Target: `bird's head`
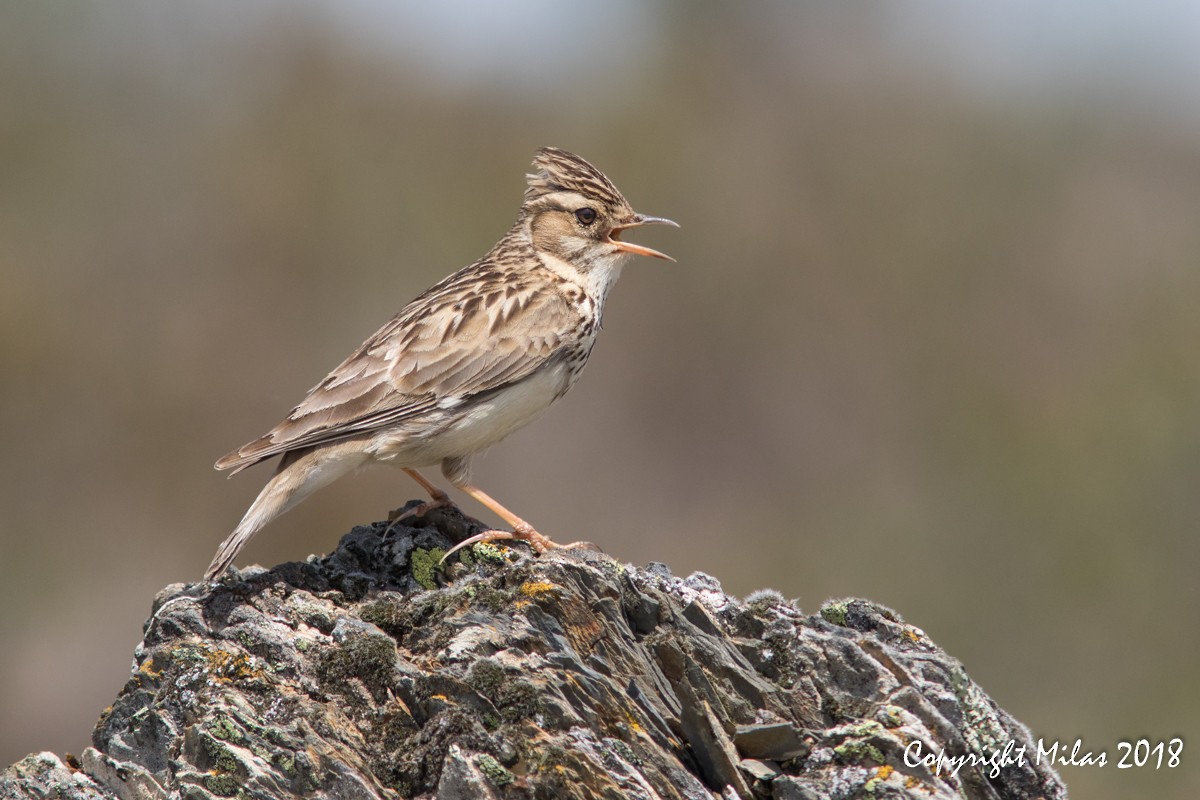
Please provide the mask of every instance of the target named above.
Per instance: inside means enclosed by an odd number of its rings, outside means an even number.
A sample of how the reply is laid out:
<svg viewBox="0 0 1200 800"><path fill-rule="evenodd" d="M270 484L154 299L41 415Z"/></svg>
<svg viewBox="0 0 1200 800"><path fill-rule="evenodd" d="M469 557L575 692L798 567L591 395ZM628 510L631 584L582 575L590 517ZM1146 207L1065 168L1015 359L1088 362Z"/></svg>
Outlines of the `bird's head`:
<svg viewBox="0 0 1200 800"><path fill-rule="evenodd" d="M672 257L651 248L623 241L620 236L628 229L649 224L679 225L671 220L637 213L605 175L585 160L564 150L547 147L539 149L533 163L535 172L528 175L522 214L528 224L534 247L538 250L555 256L585 271L599 265L614 266L626 255L644 255L673 261Z"/></svg>

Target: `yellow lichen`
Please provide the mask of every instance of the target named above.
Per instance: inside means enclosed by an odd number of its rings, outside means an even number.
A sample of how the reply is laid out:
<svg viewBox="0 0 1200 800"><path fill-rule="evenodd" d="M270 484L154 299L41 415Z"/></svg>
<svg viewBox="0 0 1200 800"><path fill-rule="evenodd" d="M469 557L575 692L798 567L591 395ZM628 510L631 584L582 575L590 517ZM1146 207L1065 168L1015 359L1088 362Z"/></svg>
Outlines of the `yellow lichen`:
<svg viewBox="0 0 1200 800"><path fill-rule="evenodd" d="M560 587L552 583L544 582L530 581L522 584L518 590L520 594L526 597L535 597L543 594L556 592L560 591Z"/></svg>
<svg viewBox="0 0 1200 800"><path fill-rule="evenodd" d="M206 661L208 669L218 680L229 682L240 680L250 680L263 678L264 673L262 669L255 666L253 657L244 653L221 650L213 650L206 655Z"/></svg>
<svg viewBox="0 0 1200 800"><path fill-rule="evenodd" d="M162 669L154 670L154 661L152 657L144 663L139 669L139 673L143 674L153 680L160 678L163 673Z"/></svg>

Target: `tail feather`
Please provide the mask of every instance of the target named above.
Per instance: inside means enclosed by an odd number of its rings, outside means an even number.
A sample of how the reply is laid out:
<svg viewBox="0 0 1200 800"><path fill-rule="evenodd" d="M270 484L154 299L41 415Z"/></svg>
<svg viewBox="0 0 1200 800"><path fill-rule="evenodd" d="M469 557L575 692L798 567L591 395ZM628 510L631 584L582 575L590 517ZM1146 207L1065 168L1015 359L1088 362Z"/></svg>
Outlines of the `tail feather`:
<svg viewBox="0 0 1200 800"><path fill-rule="evenodd" d="M217 579L225 572L248 541L270 522L298 504L313 492L359 466L366 458L361 454L356 458L347 458L327 448L286 454L275 476L268 482L230 535L221 543L213 560L205 573L204 580L209 581Z"/></svg>
<svg viewBox="0 0 1200 800"><path fill-rule="evenodd" d="M254 535L268 523L286 510L288 496L284 491L280 491L278 484L283 475L276 476L262 491L230 535L220 545L213 560L203 576L206 581L216 580L227 570L240 551Z"/></svg>

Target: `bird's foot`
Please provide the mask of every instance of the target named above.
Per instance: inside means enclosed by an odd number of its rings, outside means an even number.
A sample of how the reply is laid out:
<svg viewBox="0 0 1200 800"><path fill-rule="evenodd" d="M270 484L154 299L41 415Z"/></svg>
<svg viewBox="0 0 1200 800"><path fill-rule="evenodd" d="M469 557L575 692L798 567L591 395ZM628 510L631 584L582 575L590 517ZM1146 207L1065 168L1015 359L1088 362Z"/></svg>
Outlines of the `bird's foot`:
<svg viewBox="0 0 1200 800"><path fill-rule="evenodd" d="M446 552L439 563L444 563L451 555L459 550L477 543L498 540L509 540L516 539L528 542L537 554L541 554L553 549L585 548L599 551L597 546L589 542L578 542L562 545L556 543L547 537L541 534L528 524L514 526L514 531L494 530L485 530L458 543Z"/></svg>
<svg viewBox="0 0 1200 800"><path fill-rule="evenodd" d="M408 519L420 517L436 509L443 508L450 508L457 509L457 505L443 494L443 497L420 503L407 509L398 509L388 516L393 524Z"/></svg>
<svg viewBox="0 0 1200 800"><path fill-rule="evenodd" d="M465 514L457 504L453 502L447 494L439 491L431 500L421 503L406 510L398 510L389 515L390 523L384 534L389 532L398 524L406 520L419 518L434 510L441 509L448 509L456 511L466 519L469 523L483 525L479 521Z"/></svg>

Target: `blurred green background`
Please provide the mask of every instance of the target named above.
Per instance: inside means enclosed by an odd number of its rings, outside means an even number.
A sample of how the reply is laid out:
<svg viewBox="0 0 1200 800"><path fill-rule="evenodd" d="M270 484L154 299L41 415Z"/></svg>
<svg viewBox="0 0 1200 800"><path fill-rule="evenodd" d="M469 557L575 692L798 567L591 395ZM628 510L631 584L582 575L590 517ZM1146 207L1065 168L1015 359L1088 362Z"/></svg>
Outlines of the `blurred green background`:
<svg viewBox="0 0 1200 800"><path fill-rule="evenodd" d="M145 2L4 2L0 14L0 766L34 750L81 751L97 716L123 683L154 592L169 582L195 580L270 472L261 467L228 482L210 466L219 455L269 429L318 379L421 289L483 253L512 223L533 149L550 144L577 151L606 171L641 211L675 218L685 227L640 234L680 263L634 262L615 291L588 374L567 399L477 463L478 483L558 540L590 539L621 559L713 573L735 594L771 585L815 612L824 598L858 594L893 606L963 661L972 676L1036 735L1109 751L1109 766L1062 770L1077 798L1200 795L1195 753L1174 770L1116 769L1118 739L1190 737L1198 720L1200 463L1200 7L1182 2L843 3L389 3L384 0L166 4ZM329 550L344 531L420 495L403 474L377 470L327 488L255 539L240 561L271 564Z"/></svg>

